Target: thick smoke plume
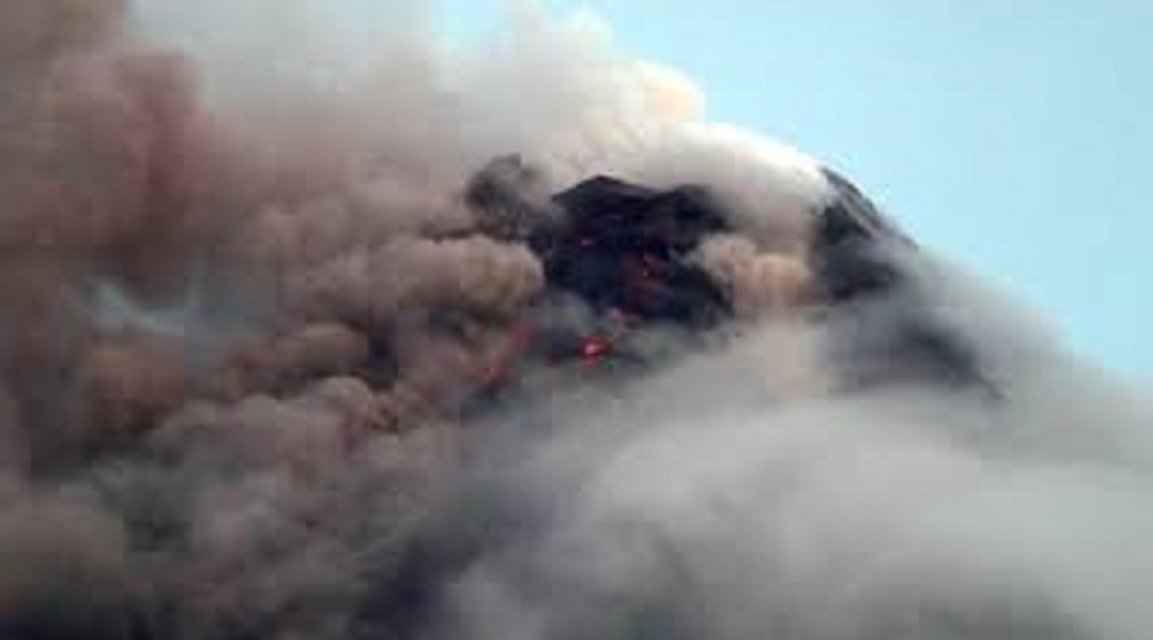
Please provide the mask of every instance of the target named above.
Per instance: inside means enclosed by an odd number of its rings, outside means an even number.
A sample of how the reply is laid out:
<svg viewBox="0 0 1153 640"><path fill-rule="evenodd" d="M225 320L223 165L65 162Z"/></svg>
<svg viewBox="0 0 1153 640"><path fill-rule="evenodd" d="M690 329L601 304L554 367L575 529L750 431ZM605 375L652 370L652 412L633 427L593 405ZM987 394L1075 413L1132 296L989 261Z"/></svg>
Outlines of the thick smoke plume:
<svg viewBox="0 0 1153 640"><path fill-rule="evenodd" d="M1139 395L1069 357L1038 323L954 269L901 247L885 247L910 275L907 289L864 303L823 309L812 248L813 215L837 196L820 165L783 146L704 119L702 93L676 71L618 55L601 26L586 18L558 24L524 7L489 48L461 53L437 41L420 3L390 8L371 29L320 2L108 0L4 0L0 19L0 637L70 639L574 638L981 639L1049 638L1138 640L1153 626L1143 595L1153 583L1153 420ZM703 184L733 218L733 231L710 238L696 258L732 298L733 323L671 366L617 385L552 371L529 371L531 393L476 408L509 356L523 311L547 294L547 274L516 230L526 216L551 216L548 195L599 173L659 188ZM872 385L845 384L844 371L892 369L884 336L911 305L949 329L981 362L981 384L957 388L903 375ZM468 192L484 166L521 206L478 211ZM489 160L512 153L523 159L524 174Z"/></svg>

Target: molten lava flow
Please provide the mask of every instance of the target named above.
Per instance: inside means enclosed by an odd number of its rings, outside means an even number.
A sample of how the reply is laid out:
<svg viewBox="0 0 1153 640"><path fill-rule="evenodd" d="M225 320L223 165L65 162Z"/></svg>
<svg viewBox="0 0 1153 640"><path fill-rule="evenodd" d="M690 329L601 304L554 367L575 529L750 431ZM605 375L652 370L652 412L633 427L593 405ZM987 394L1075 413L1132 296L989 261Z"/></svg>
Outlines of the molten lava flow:
<svg viewBox="0 0 1153 640"><path fill-rule="evenodd" d="M582 359L586 362L595 363L610 355L613 351L613 341L609 338L596 334L584 337L580 347L580 354Z"/></svg>

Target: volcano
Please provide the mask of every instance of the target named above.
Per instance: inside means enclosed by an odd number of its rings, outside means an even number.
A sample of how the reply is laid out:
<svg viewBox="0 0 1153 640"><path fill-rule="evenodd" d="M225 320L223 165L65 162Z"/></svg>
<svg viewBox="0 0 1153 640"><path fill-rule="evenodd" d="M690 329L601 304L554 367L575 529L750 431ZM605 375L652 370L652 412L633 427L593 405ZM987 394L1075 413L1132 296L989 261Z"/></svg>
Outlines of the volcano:
<svg viewBox="0 0 1153 640"><path fill-rule="evenodd" d="M596 22L517 13L491 49L443 48L415 3L116 0L4 0L0 11L0 373L0 640L486 640L822 638L1145 639L1153 623L1141 596L1151 584L1149 412L1144 398L1082 363L1018 307L907 234L846 177L786 144L708 117L702 90L680 72L618 52ZM389 15L373 28L364 17L369 4Z"/></svg>
<svg viewBox="0 0 1153 640"><path fill-rule="evenodd" d="M704 184L684 184L663 190L600 174L534 203L532 196L541 175L515 155L495 160L471 180L465 198L481 221L479 227L498 240L527 243L544 267L546 290L523 315L510 337L505 359L495 366L494 385L507 384L510 370L525 368L523 361L557 367L572 363L654 365L664 360L638 347L649 333L670 332L691 345L735 320L732 293L701 263L700 250L708 239L738 231L735 217ZM857 386L900 378L927 378L954 386L985 384L970 349L921 309L895 252L918 250L917 245L879 210L853 183L831 169L822 170L836 196L814 215L807 250L810 269L819 276L804 304L808 310L827 315L900 296L904 297L903 312L891 320L887 331L866 345L852 335L853 348L870 351L852 359L852 370L844 372L846 385ZM578 312L557 312L575 306Z"/></svg>

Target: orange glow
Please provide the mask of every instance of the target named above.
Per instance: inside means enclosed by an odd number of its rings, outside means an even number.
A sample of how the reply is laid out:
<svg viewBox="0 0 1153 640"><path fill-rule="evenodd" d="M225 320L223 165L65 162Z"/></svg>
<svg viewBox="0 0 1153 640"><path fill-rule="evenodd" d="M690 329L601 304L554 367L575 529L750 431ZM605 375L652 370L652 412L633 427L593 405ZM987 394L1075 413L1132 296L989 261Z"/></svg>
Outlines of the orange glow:
<svg viewBox="0 0 1153 640"><path fill-rule="evenodd" d="M608 339L601 336L590 336L585 338L581 345L581 356L587 361L597 361L608 355L612 352L613 346L612 342Z"/></svg>

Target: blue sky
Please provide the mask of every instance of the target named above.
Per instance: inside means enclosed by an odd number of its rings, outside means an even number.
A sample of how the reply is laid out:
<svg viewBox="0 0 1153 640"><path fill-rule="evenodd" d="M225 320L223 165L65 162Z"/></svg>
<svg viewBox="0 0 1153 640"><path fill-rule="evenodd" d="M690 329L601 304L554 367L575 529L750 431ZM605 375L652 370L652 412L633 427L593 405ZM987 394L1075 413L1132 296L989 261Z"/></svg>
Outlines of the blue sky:
<svg viewBox="0 0 1153 640"><path fill-rule="evenodd" d="M556 0L545 3L559 12L588 7L607 20L626 52L684 69L707 91L711 119L737 123L784 139L847 173L924 243L992 279L1041 310L1077 349L1113 368L1153 380L1153 211L1146 196L1153 144L1153 3L1145 0L779 0L589 0L581 2ZM496 21L500 3L495 0L439 0L440 20L454 34L482 33Z"/></svg>

